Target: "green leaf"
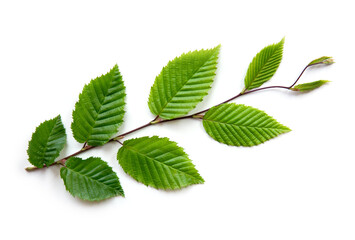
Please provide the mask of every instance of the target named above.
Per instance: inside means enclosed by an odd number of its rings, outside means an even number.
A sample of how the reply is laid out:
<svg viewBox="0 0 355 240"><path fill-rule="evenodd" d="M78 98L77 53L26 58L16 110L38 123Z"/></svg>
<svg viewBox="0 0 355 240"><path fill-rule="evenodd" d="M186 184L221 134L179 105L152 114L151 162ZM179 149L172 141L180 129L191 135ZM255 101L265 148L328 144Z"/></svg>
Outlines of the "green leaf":
<svg viewBox="0 0 355 240"><path fill-rule="evenodd" d="M44 165L48 166L54 163L55 159L58 157L66 142L66 136L65 129L62 123L60 115L50 120L46 121L42 123L38 126L33 134L29 144L27 152L29 157L29 162L35 166L42 169Z"/></svg>
<svg viewBox="0 0 355 240"><path fill-rule="evenodd" d="M87 141L88 145L95 146L102 145L109 141L112 136L117 133L118 127L122 124L125 111L124 112L125 98L125 88L117 64L108 73L93 80L87 85L85 85L73 112L73 121L71 125L74 137L78 142L83 143Z"/></svg>
<svg viewBox="0 0 355 240"><path fill-rule="evenodd" d="M323 57L318 58L310 62L308 65L321 64L319 63L326 64L330 64L334 63L334 59L333 61L332 57L323 56Z"/></svg>
<svg viewBox="0 0 355 240"><path fill-rule="evenodd" d="M203 178L201 177L193 164L181 147L177 146L175 142L171 141L167 138L160 138L156 136L151 137L142 137L125 141L119 150L117 156L118 160L124 171L138 181L148 186L151 186L158 189L179 189L194 184L199 184L204 182Z"/></svg>
<svg viewBox="0 0 355 240"><path fill-rule="evenodd" d="M313 90L319 87L328 82L330 81L324 80L318 80L320 81L316 81L308 83L301 84L294 86L291 90L304 92Z"/></svg>
<svg viewBox="0 0 355 240"><path fill-rule="evenodd" d="M218 46L212 49L189 52L178 57L171 61L162 69L161 73L157 76L151 89L148 104L152 113L164 119L171 119L185 115L190 111L195 108L198 103L207 95L213 81L217 67L217 62L220 46Z"/></svg>
<svg viewBox="0 0 355 240"><path fill-rule="evenodd" d="M266 82L271 79L277 70L280 64L282 59L284 41L284 37L279 43L270 45L261 50L253 59L249 66L244 80L245 84L245 89L244 91L253 89L259 87Z"/></svg>
<svg viewBox="0 0 355 240"><path fill-rule="evenodd" d="M254 108L240 104L229 103L231 104L224 104L212 108L203 116L203 125L206 131L211 137L217 141L228 145L237 146L252 146L260 144L283 133L289 132L290 129L282 125L264 112Z"/></svg>
<svg viewBox="0 0 355 240"><path fill-rule="evenodd" d="M73 196L84 200L93 201L98 201L113 197L118 195L124 196L124 192L120 184L119 179L116 174L112 169L106 162L99 158L95 157L91 157L85 160L75 157L71 157L66 161L65 166L60 169L60 175L64 182L66 188Z"/></svg>

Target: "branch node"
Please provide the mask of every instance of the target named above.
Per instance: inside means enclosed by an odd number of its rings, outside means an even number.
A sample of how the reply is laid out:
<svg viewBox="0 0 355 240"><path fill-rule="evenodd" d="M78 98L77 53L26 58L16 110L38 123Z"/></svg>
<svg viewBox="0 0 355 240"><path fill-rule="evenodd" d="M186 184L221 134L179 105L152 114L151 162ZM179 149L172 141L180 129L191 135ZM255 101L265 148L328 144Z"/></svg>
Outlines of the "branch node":
<svg viewBox="0 0 355 240"><path fill-rule="evenodd" d="M154 120L149 123L152 125L156 124L162 121L164 120L158 116L154 119Z"/></svg>
<svg viewBox="0 0 355 240"><path fill-rule="evenodd" d="M203 119L204 115L200 114L195 114L197 115L193 115L192 118L201 119Z"/></svg>
<svg viewBox="0 0 355 240"><path fill-rule="evenodd" d="M113 141L117 141L123 139L124 137L124 135L119 135L121 136L118 136L114 138L113 137Z"/></svg>

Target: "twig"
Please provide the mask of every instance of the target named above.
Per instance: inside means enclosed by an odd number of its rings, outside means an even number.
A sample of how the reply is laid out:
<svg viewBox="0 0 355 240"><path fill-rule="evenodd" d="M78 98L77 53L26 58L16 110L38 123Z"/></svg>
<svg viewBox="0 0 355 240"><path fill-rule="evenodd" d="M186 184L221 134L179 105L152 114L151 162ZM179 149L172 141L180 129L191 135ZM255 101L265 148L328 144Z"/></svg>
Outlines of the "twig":
<svg viewBox="0 0 355 240"><path fill-rule="evenodd" d="M123 138L128 135L145 128L149 126L163 123L185 119L203 119L203 113L204 113L211 109L209 108L190 115L185 116L172 119L161 119L159 115L157 116L151 121L141 126L110 139L108 142L112 142L114 141L118 142L122 145L124 144L118 140ZM277 88L281 88L289 90L297 83L305 71L311 66L317 65L321 63L317 63L315 64L307 65L302 71L294 83L290 87L284 86L271 86L260 88L254 89L247 91L243 91L235 96L224 101L214 106L215 107L231 101L236 99L241 96L260 91L268 89ZM74 153L55 162L47 167L55 165L61 165L65 166L66 160L72 157L80 154L94 148L99 146L90 146L85 142L82 149ZM26 170L31 171L39 169L41 168L34 167L27 167Z"/></svg>

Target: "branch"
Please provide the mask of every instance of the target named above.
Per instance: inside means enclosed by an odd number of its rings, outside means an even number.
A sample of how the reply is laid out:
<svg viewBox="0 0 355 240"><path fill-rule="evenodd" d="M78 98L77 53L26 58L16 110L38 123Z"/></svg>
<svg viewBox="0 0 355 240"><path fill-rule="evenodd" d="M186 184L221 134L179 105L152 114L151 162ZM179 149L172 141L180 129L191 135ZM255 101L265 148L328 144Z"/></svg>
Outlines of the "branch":
<svg viewBox="0 0 355 240"><path fill-rule="evenodd" d="M204 113L211 109L209 108L199 112L189 115L172 119L165 120L157 116L151 121L141 126L110 139L107 143L115 141L122 144L119 140L130 134L145 128L149 126L163 123L185 119L202 119ZM314 64L310 64L305 67L300 74L296 80L292 85L288 87L284 86L271 86L260 88L255 89L239 93L239 94L216 105L212 107L215 107L227 103L240 97L251 93L274 88L281 88L289 90L297 83L305 71L310 67L322 63L318 63ZM66 160L72 157L80 154L94 148L99 146L90 146L85 143L82 149L74 153L55 162L47 167L55 165L61 165L65 166ZM30 171L41 169L33 166L25 168L25 170Z"/></svg>

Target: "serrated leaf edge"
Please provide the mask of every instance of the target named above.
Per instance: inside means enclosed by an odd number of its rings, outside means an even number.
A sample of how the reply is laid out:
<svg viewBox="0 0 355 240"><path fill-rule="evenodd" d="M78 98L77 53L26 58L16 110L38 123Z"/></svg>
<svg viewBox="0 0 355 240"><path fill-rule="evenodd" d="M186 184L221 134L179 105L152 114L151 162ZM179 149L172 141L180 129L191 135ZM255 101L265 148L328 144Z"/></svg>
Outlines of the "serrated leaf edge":
<svg viewBox="0 0 355 240"><path fill-rule="evenodd" d="M65 166L61 167L60 172L61 177L64 183L66 190L74 197L76 197L83 200L90 201L100 201L108 199L109 198L103 199L92 199L94 200L85 199L81 198L73 193L72 192L67 186L66 182L62 176L62 172L64 169L68 169L73 172L81 176L89 179L98 183L100 184L98 185L103 185L108 188L113 189L116 194L113 196L111 197L120 196L125 197L125 194L123 189L121 185L121 191L104 184L101 182L95 179L90 178L72 169L67 167L66 164L70 159L78 159L82 161L88 160L76 157L70 157L65 164ZM113 170L111 166L106 162L100 158L98 157L91 157L89 158L93 158L101 160L105 165L107 167L115 174L119 182L120 183L119 179L117 175Z"/></svg>
<svg viewBox="0 0 355 240"><path fill-rule="evenodd" d="M188 186L196 184L203 184L205 181L196 168L196 166L189 157L187 153L185 152L183 148L178 145L177 142L173 141L166 137L160 137L156 135L155 135L151 137L141 137L129 139L124 142L123 145L126 149L132 149L139 154L150 159L154 162L164 165L174 170L187 175L191 177L195 182L189 185L183 186L179 186L179 187L175 189L163 188L156 188L156 187L149 184L145 184L144 182L139 181L131 176L123 167L124 172L130 176L136 181L145 185L145 186L149 186L154 188L157 189L162 189L166 191L169 190L169 191L173 191L188 187ZM193 167L194 167L199 177L199 178L196 177L192 175L186 173L180 170L174 168L156 160L153 158L139 152L133 148L129 146L125 145L125 142L133 140L139 139L142 138L154 138L156 139L168 141L168 142L173 144L184 153L184 155L192 166ZM120 159L117 160L120 162ZM121 147L120 150L122 149Z"/></svg>
<svg viewBox="0 0 355 240"><path fill-rule="evenodd" d="M113 71L117 69L118 73L121 78L122 84L123 97L124 105L123 103L122 114L123 116L121 121L119 123L113 124L116 125L116 133L118 132L119 128L124 122L124 116L126 112L125 109L126 102L125 101L126 95L126 91L125 93L126 88L124 84L123 78L121 73L117 64L115 64L108 72L97 77L93 79L91 79L89 83L85 84L82 90L79 95L78 101L75 104L74 110L72 112L72 118L73 120L71 124L71 128L73 135L74 139L80 143L88 142L89 141L88 139L86 140L77 139L75 136L74 131L75 131L73 127L74 125L74 113L78 107L80 99L82 98L83 93L88 86L94 81L98 79L103 77ZM94 120L96 123L98 116L98 114ZM108 142L106 142L99 145L94 145L97 146L103 145ZM94 127L95 126L92 126L91 130L91 134ZM101 105L100 108L101 109L103 105ZM105 96L106 99L107 95L107 93ZM112 137L114 134L111 135L111 136ZM112 79L111 82L112 84Z"/></svg>
<svg viewBox="0 0 355 240"><path fill-rule="evenodd" d="M153 84L150 90L149 98L148 99L148 106L151 112L157 116L157 117L161 117L160 115L161 115L163 111L169 103L170 102L165 103L165 104L160 112L155 112L155 109L152 108L150 103L151 101L153 88L158 84L156 80L162 73L167 67L168 65L176 60L185 56L189 54L193 54L198 52L201 51L217 51L211 55L209 59L210 59L215 56L217 57L216 62L216 66L218 63L219 55L220 47L221 49L221 44L220 44L213 48L196 50L187 52L188 53L183 53L179 56L175 57L173 60L169 60L169 61L163 68L161 72L157 75ZM195 70L193 74L191 75L190 79L204 66L203 64L199 69ZM207 92L195 106L196 107L198 103L202 102L205 96L208 95L209 90ZM217 67L216 68L213 72L213 76L215 76L216 75ZM210 89L214 79L213 79L208 89ZM181 90L186 84L181 86L179 90ZM163 119L173 119L171 118L166 118L162 117ZM173 99L176 95L171 98ZM177 90L176 94L179 92ZM190 111L192 110L194 109L190 109Z"/></svg>
<svg viewBox="0 0 355 240"><path fill-rule="evenodd" d="M27 153L29 158L28 159L28 160L32 165L37 167L38 168L42 168L46 166L47 167L54 162L56 158L60 155L60 153L63 149L65 144L67 135L63 124L61 118L60 114L55 117L51 119L47 120L43 122L38 125L33 133L32 132L31 140L29 140L28 145ZM58 121L60 126L61 124L64 130L64 135L65 141L63 145L60 149L57 150L54 158L50 164L46 164L44 161L42 165L36 165L32 162L30 160L30 154L29 149L30 151L30 145L34 135L37 131L42 125L47 123L56 119L56 121L49 135L50 137L53 131L53 130L58 123ZM47 150L49 138L47 138L45 148L45 150ZM42 158L44 158L45 153L46 151L45 151L41 154L43 155Z"/></svg>
<svg viewBox="0 0 355 240"><path fill-rule="evenodd" d="M242 106L256 110L262 113L267 115L270 119L276 122L280 125L280 128L264 128L256 127L240 126L245 128L264 129L273 129L282 130L282 132L278 134L278 135L292 131L291 129L284 125L280 123L274 118L268 114L264 111L253 107L242 104L229 103L226 103L210 108L203 117L203 121L215 122L219 123L218 124L232 125L234 124L224 123L219 122L215 121L212 121L208 119L204 118L207 116L208 118L208 113L209 111L222 106L223 105L229 105ZM234 145L222 142L219 141L212 136L207 129L205 129L209 136L213 138L216 141L222 144L223 144L231 146L236 146ZM267 141L271 140L272 139L268 139L265 141L261 141L261 143L259 144L249 146L241 145L239 146L248 147L253 147L263 144Z"/></svg>
<svg viewBox="0 0 355 240"><path fill-rule="evenodd" d="M250 90L259 87L263 84L265 83L265 82L260 85L260 86L250 88L253 84L253 81L251 81L247 86L246 81L248 74L249 70L251 66L257 58L259 54L269 47L275 47L277 46L282 48L281 51L281 57L280 64L283 56L283 48L285 40L285 36L280 42L266 46L255 55L252 61L249 65L248 68L244 81L245 86L242 92L243 93L248 90ZM257 78L261 71L265 66L268 62L268 61L265 63L264 63L257 75L254 77L254 81ZM275 72L275 74L277 70L279 66L277 66ZM278 50L276 48L273 54ZM273 76L271 76L270 80ZM272 57L271 55L270 58Z"/></svg>

